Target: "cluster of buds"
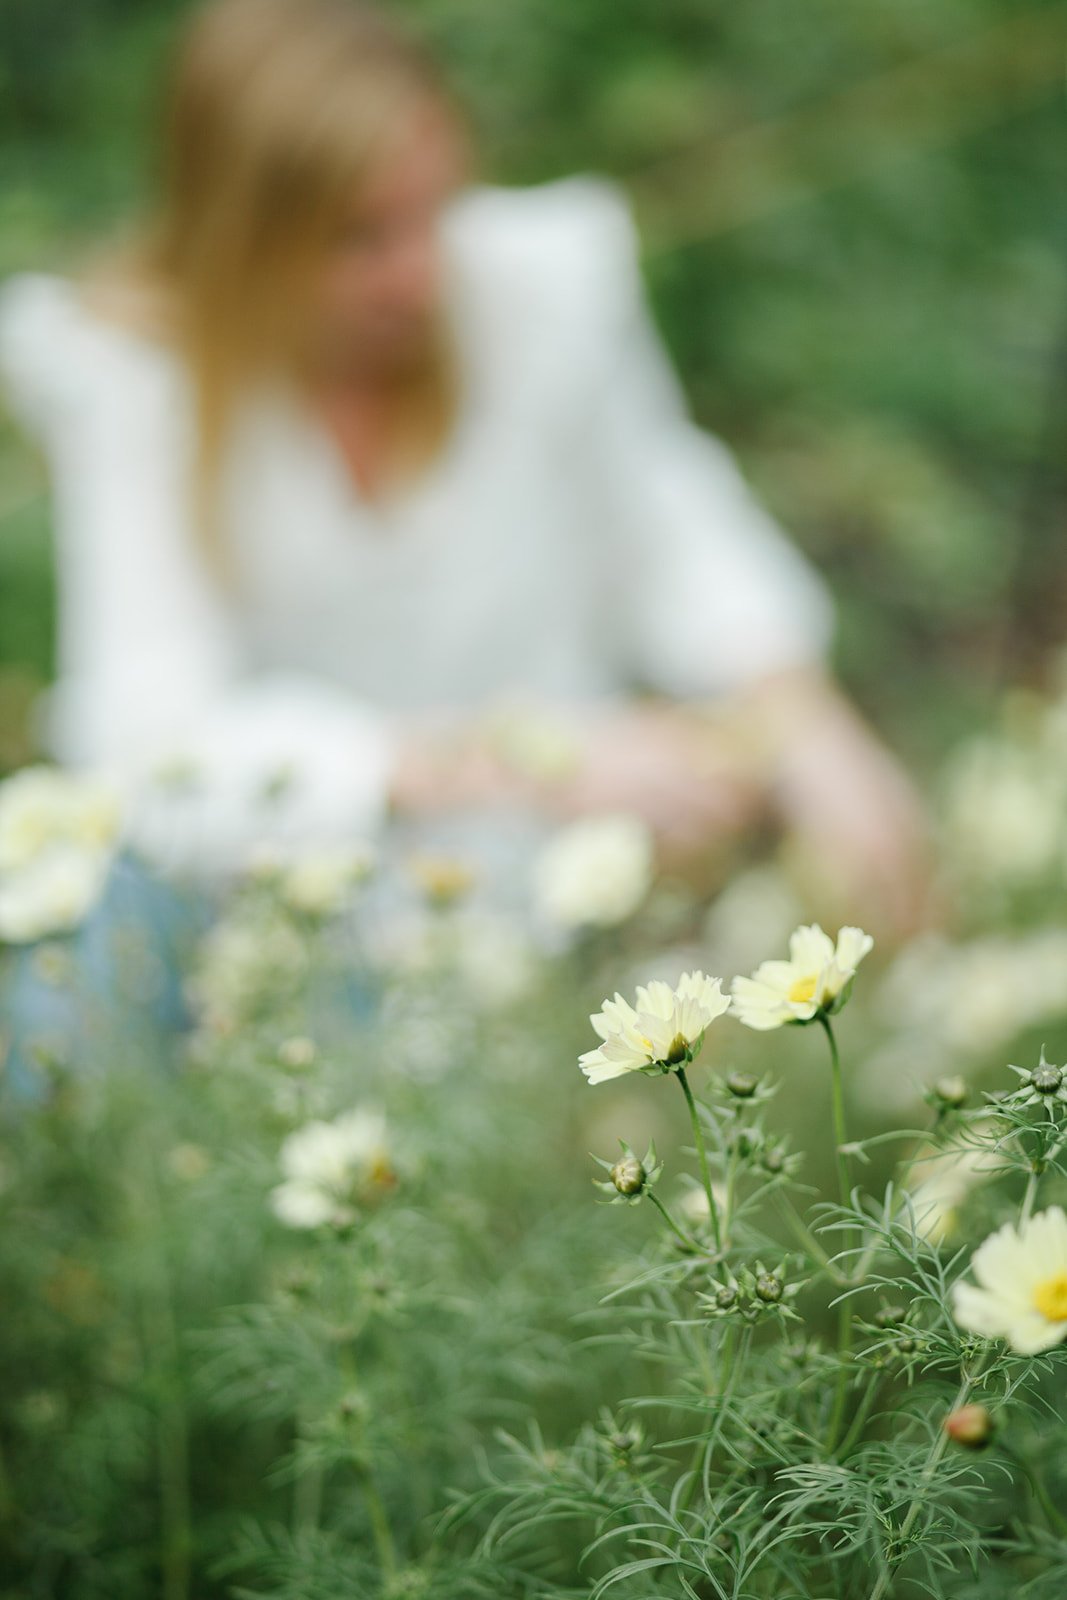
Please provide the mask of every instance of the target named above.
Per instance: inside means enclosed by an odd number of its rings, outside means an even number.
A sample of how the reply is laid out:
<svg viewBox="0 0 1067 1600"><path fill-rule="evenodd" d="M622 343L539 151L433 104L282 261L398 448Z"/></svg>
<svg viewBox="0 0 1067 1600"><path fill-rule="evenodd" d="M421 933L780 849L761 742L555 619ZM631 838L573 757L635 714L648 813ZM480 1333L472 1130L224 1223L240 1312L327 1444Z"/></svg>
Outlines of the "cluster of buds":
<svg viewBox="0 0 1067 1600"><path fill-rule="evenodd" d="M875 1312L868 1325L882 1336L877 1345L868 1350L866 1359L873 1368L884 1369L895 1359L909 1360L925 1348L925 1342L919 1330L909 1323L907 1309L903 1305L891 1302L884 1304Z"/></svg>
<svg viewBox="0 0 1067 1600"><path fill-rule="evenodd" d="M788 1282L786 1275L787 1261L783 1260L775 1270L769 1270L758 1260L752 1268L742 1267L735 1277L732 1273L706 1293L701 1293L698 1298L705 1312L711 1318L740 1317L753 1323L771 1315L782 1319L799 1320L790 1303L804 1286L800 1281Z"/></svg>
<svg viewBox="0 0 1067 1600"><path fill-rule="evenodd" d="M799 1155L790 1153L783 1142L768 1135L761 1129L753 1127L737 1127L730 1138L732 1148L740 1160L749 1167L758 1169L772 1177L781 1175L792 1176L798 1168L802 1159Z"/></svg>
<svg viewBox="0 0 1067 1600"><path fill-rule="evenodd" d="M608 1180L593 1180L595 1186L607 1196L610 1203L636 1204L647 1195L662 1173L663 1167L656 1154L654 1142L650 1143L644 1158L640 1159L625 1141L620 1140L621 1156L613 1163L596 1156L592 1157L608 1175Z"/></svg>

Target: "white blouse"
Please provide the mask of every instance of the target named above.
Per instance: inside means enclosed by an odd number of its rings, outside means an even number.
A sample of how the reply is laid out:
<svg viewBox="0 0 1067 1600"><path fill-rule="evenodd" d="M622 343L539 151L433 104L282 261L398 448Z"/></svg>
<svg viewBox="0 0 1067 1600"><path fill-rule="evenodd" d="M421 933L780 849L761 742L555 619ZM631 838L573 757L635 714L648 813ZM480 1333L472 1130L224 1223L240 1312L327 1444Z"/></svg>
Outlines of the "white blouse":
<svg viewBox="0 0 1067 1600"><path fill-rule="evenodd" d="M225 466L224 496L236 581L224 594L203 565L189 512L194 451L189 380L178 359L158 345L91 315L68 282L39 274L14 278L0 290L0 375L13 409L45 448L54 488L59 599L58 682L49 699L48 739L60 760L112 769L132 791L142 842L159 853L228 862L265 835L326 842L369 831L383 816L395 733L410 716L447 718L514 702L572 706L644 686L677 697L714 697L827 651L833 612L825 586L753 498L726 447L694 426L643 303L634 232L625 202L608 182L576 177L529 190L472 189L452 205L444 229L448 309L458 342L462 387L459 419L445 451L417 483L384 506L362 500L333 441L293 394L264 391L243 404ZM178 825L148 775L181 762L196 772L197 812ZM268 801L281 771L289 775L284 805Z"/></svg>

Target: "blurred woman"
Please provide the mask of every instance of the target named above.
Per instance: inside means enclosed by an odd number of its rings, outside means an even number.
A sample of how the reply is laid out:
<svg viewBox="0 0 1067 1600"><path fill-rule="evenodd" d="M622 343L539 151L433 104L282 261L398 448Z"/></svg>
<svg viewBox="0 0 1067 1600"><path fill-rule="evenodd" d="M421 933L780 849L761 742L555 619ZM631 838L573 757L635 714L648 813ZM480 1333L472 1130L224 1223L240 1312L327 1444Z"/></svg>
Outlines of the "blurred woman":
<svg viewBox="0 0 1067 1600"><path fill-rule="evenodd" d="M750 495L727 449L693 426L643 305L633 229L613 186L581 177L520 191L470 186L466 130L432 63L390 18L347 0L216 0L195 19L181 50L167 106L161 193L156 215L136 243L82 284L34 274L9 282L0 301L0 367L12 405L48 452L56 499L60 673L48 714L49 741L60 759L114 771L132 794L138 842L169 857L230 864L260 838L330 840L370 831L386 816L512 804L557 817L610 808L645 815L669 855L693 856L771 805L867 901L864 921L907 921L917 892L917 811L906 781L831 684L824 668L833 615L825 587Z"/></svg>

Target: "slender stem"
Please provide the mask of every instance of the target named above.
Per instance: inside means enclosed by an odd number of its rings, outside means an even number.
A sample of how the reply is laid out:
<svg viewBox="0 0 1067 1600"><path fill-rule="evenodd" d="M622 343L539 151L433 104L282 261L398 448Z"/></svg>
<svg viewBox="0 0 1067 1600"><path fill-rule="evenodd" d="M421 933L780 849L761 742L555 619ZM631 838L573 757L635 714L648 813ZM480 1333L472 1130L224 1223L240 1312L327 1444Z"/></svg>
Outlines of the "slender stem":
<svg viewBox="0 0 1067 1600"><path fill-rule="evenodd" d="M142 1163L143 1180L132 1198L138 1209L146 1268L141 1315L147 1363L157 1377L159 1386L156 1450L159 1489L161 1592L164 1600L186 1600L189 1590L191 1534L189 1487L189 1444L171 1278L166 1253L164 1215L150 1155Z"/></svg>
<svg viewBox="0 0 1067 1600"><path fill-rule="evenodd" d="M684 1067L679 1066L675 1073L684 1093L689 1111L700 1168L709 1206L709 1212L716 1249L722 1250L722 1238L718 1210L713 1192L704 1140L697 1109Z"/></svg>
<svg viewBox="0 0 1067 1600"><path fill-rule="evenodd" d="M851 1204L851 1185L849 1163L846 1151L847 1131L841 1065L835 1037L828 1017L820 1012L819 1019L827 1036L831 1060L832 1104L836 1162L840 1204L847 1211ZM837 1337L839 1365L835 1395L828 1427L827 1452L833 1452L840 1437L850 1378L850 1359L852 1343L852 1314L850 1301L844 1298L838 1304ZM845 1236L846 1247L851 1243L852 1229Z"/></svg>
<svg viewBox="0 0 1067 1600"><path fill-rule="evenodd" d="M841 1442L838 1456L845 1457L859 1438L865 1425L878 1390L883 1380L881 1373L874 1373L871 1378L846 1433Z"/></svg>
<svg viewBox="0 0 1067 1600"><path fill-rule="evenodd" d="M714 1424L703 1450L703 1461L701 1473L701 1481L706 1500L711 1500L710 1479L712 1459L723 1429L729 1400L748 1351L753 1329L749 1326L742 1330L739 1343L731 1340L726 1371L721 1384Z"/></svg>
<svg viewBox="0 0 1067 1600"><path fill-rule="evenodd" d="M926 1492L949 1441L949 1436L943 1428L939 1428L920 1476L918 1488L901 1525L896 1542L902 1547L906 1541L925 1498ZM883 1600L893 1580L894 1569L905 1557L906 1551L902 1548L895 1564L887 1563L881 1572L870 1595L869 1600ZM964 1376L957 1394L950 1407L950 1413L964 1404L980 1371Z"/></svg>
<svg viewBox="0 0 1067 1600"><path fill-rule="evenodd" d="M832 1103L836 1162L840 1203L846 1210L851 1204L851 1182L849 1162L845 1147L848 1141L841 1064L835 1037L828 1017L820 1011L819 1020L827 1036L831 1059Z"/></svg>
<svg viewBox="0 0 1067 1600"><path fill-rule="evenodd" d="M687 1248L692 1249L696 1246L696 1241L684 1232L658 1197L651 1188L647 1193L647 1197L659 1211L678 1238Z"/></svg>
<svg viewBox="0 0 1067 1600"><path fill-rule="evenodd" d="M365 1502L370 1522L382 1575L387 1580L392 1580L397 1574L396 1550L384 1504L376 1482L370 1461L358 1456L354 1464L363 1484ZM353 1345L350 1341L341 1351L341 1366L351 1384L358 1385L358 1373Z"/></svg>
<svg viewBox="0 0 1067 1600"><path fill-rule="evenodd" d="M1037 1188L1041 1174L1036 1170L1031 1170L1021 1208L1019 1223L1020 1228L1025 1226L1030 1218L1036 1196Z"/></svg>
<svg viewBox="0 0 1067 1600"><path fill-rule="evenodd" d="M823 1248L799 1215L792 1203L782 1192L778 1190L776 1197L778 1208L783 1219L792 1230L801 1244L839 1284L847 1284L850 1280L840 1273L828 1254Z"/></svg>

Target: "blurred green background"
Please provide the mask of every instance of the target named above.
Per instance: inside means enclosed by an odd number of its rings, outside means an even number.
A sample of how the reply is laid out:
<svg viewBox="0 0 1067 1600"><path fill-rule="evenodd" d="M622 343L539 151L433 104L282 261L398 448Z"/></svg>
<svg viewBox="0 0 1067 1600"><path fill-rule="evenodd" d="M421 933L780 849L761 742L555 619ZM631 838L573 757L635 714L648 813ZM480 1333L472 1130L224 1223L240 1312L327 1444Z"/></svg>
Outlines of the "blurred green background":
<svg viewBox="0 0 1067 1600"><path fill-rule="evenodd" d="M701 420L733 445L764 500L828 575L841 601L837 670L859 702L920 771L934 765L947 743L983 721L999 686L1035 678L1061 638L1067 574L1060 547L1067 501L1067 239L1063 5L995 0L558 0L392 0L434 43L474 115L491 178L525 184L584 169L611 173L627 183L642 224L650 298ZM135 211L151 179L151 125L165 59L188 0L5 0L0 9L0 273L72 266L86 247ZM31 450L6 425L0 433L0 770L32 755L29 704L51 669L53 603L45 474Z"/></svg>

